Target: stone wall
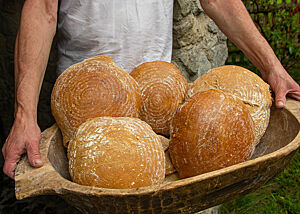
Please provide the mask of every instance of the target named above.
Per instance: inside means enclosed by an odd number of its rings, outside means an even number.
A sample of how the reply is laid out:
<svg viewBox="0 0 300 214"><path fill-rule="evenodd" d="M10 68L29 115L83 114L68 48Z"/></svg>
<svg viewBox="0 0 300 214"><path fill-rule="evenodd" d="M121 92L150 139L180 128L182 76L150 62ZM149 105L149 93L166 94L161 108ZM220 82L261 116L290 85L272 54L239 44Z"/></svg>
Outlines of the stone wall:
<svg viewBox="0 0 300 214"><path fill-rule="evenodd" d="M226 37L222 34L216 26L204 13L200 5L199 0L174 0L174 21L173 58L172 62L178 67L186 78L191 82L211 68L223 65L227 57ZM21 11L24 0L0 0L0 131L1 149L13 122L14 104L14 68L13 63L14 45L19 23ZM14 197L14 182L2 173L3 161L2 152L0 158L0 183L1 187L0 198L0 213L78 213L55 196L49 197L38 197L31 199L21 201L17 201ZM57 56L56 53L56 42L54 41L43 83L38 108L38 123L42 131L54 123L50 108L50 96L56 76L55 72Z"/></svg>
<svg viewBox="0 0 300 214"><path fill-rule="evenodd" d="M180 69L183 74L189 81L193 81L210 69L224 65L228 55L227 47L226 43L227 39L223 33L218 28L212 20L206 15L201 7L199 0L174 0L174 7L173 42L173 51L172 62Z"/></svg>

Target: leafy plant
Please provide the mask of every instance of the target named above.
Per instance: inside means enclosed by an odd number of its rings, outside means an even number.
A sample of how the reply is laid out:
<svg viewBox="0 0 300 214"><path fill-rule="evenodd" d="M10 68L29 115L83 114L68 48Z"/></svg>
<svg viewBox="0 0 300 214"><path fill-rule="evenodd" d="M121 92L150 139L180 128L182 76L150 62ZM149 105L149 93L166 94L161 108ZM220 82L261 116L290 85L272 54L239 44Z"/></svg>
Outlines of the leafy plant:
<svg viewBox="0 0 300 214"><path fill-rule="evenodd" d="M252 18L260 32L266 39L285 68L289 71L291 76L300 84L300 37L299 33L300 31L299 14L300 6L300 2L296 0L289 1L269 0L243 0L248 9ZM234 63L248 68L253 71L258 72L258 70L247 60L240 61L235 61ZM227 65L231 63L227 61ZM244 56L239 58L244 59ZM239 54L243 54L240 51Z"/></svg>
<svg viewBox="0 0 300 214"><path fill-rule="evenodd" d="M300 151L298 151L293 159L287 168L271 181L267 184L260 188L255 192L247 195L238 199L223 204L220 210L221 214L246 214L269 213L271 214L276 213L288 213L293 214L300 213L300 191L299 193L300 185L300 171L299 167L300 163Z"/></svg>
<svg viewBox="0 0 300 214"><path fill-rule="evenodd" d="M268 0L257 0L255 1L250 1L250 5L258 11L260 6L262 4L266 12L258 14L252 13L252 17L259 29L262 34L270 44L274 51L277 56L286 69L292 68L294 66L298 63L300 55L299 37L300 25L297 21L299 10L296 0L294 4L284 4L280 1ZM263 25L262 22L266 22Z"/></svg>

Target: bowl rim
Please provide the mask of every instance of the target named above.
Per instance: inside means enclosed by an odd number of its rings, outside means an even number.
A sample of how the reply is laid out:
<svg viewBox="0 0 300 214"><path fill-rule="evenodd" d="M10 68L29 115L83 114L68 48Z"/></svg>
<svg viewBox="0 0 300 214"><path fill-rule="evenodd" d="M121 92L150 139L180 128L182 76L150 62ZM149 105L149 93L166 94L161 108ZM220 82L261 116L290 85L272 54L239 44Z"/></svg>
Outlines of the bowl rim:
<svg viewBox="0 0 300 214"><path fill-rule="evenodd" d="M25 155L18 164L16 171L15 182L16 182L15 189L16 198L20 200L24 198L44 194L55 194L64 195L65 193L80 192L90 195L95 195L99 196L102 195L113 196L117 195L122 196L131 196L151 194L155 194L161 191L167 191L210 179L214 177L224 175L243 168L252 167L257 164L264 162L270 159L285 156L300 148L300 129L294 139L289 143L283 147L271 153L240 163L234 165L210 172L191 177L173 181L166 181L160 184L144 187L132 189L111 189L80 185L69 180L61 176L54 168L48 157L48 149L50 146L52 138L43 141L40 146L41 154L44 164L41 168L36 168L30 167L27 157ZM43 188L34 188L30 190L22 191L22 185L27 177L31 175L36 174L43 176ZM291 113L295 117L300 125L300 102L290 99L288 99L284 109ZM45 132L55 135L59 130L56 124L55 124L43 132L43 134L48 134ZM33 181L37 184L32 186L37 187L39 181ZM49 175L53 175L51 181ZM52 180L54 176L56 180ZM61 183L65 183L62 187Z"/></svg>

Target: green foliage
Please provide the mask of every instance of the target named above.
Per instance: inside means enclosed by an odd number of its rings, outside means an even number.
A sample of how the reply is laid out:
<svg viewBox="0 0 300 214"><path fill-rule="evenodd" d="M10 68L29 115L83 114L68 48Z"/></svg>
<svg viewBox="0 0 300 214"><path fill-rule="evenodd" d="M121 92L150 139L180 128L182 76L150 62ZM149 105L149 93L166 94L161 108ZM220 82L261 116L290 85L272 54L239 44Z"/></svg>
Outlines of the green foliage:
<svg viewBox="0 0 300 214"><path fill-rule="evenodd" d="M299 43L297 44L297 37L296 39L297 34L300 30L300 26L297 22L297 10L296 6L289 8L285 8L279 5L278 10L276 12L268 14L268 18L273 23L269 23L265 26L260 25L262 24L257 24L261 33L263 34L273 49L275 53L283 65L288 69L292 67L299 61L300 53L300 48ZM264 6L268 8L271 7L276 7L272 1L264 1ZM259 22L257 18L256 23Z"/></svg>
<svg viewBox="0 0 300 214"><path fill-rule="evenodd" d="M284 213L294 214L300 213L300 167L300 151L298 151L293 159L287 168L270 182L266 185L259 189L255 192L240 198L227 203L223 204L220 210L220 214L253 214L264 213L269 214Z"/></svg>
<svg viewBox="0 0 300 214"><path fill-rule="evenodd" d="M250 12L251 16L260 32L266 39L270 45L273 49L276 55L283 65L288 71L293 78L300 84L300 33L300 24L297 24L297 21L299 13L300 5L295 3L295 1L293 0L294 4L290 6L291 0L286 2L286 4L279 0L253 0L255 1L244 0L244 2ZM240 61L236 61L232 62L227 61L227 64L232 64L234 63L238 65L243 66L257 73L259 71L247 60ZM262 12L257 13L258 10ZM238 54L242 54L241 52Z"/></svg>

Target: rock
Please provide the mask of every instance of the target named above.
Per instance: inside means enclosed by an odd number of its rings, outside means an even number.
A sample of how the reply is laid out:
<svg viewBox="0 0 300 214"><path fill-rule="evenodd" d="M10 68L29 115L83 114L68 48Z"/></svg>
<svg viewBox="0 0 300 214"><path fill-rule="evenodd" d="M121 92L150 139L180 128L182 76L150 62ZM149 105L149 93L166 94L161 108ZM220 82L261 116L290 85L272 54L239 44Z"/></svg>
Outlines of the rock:
<svg viewBox="0 0 300 214"><path fill-rule="evenodd" d="M173 39L173 50L172 61L179 69L189 82L194 80L206 72L213 67L223 66L228 55L227 44L226 45L227 38L218 28L212 20L204 13L199 0L176 0L174 7L174 16ZM184 9L183 7L188 7Z"/></svg>
<svg viewBox="0 0 300 214"><path fill-rule="evenodd" d="M205 11L203 10L199 0L192 0L192 4L193 2L192 7L192 12L194 15L198 15L203 12Z"/></svg>
<svg viewBox="0 0 300 214"><path fill-rule="evenodd" d="M227 45L225 44L219 44L215 46L211 49L212 54L212 58L210 60L213 68L219 67L220 65L224 65L225 62L228 56ZM225 50L227 51L224 51Z"/></svg>
<svg viewBox="0 0 300 214"><path fill-rule="evenodd" d="M188 15L191 11L191 5L192 7L191 2L192 1L182 0L176 0L176 2L178 2L180 9L182 15L184 16Z"/></svg>
<svg viewBox="0 0 300 214"><path fill-rule="evenodd" d="M213 20L209 20L208 25L208 31L215 34L219 32L219 30L217 26L216 25Z"/></svg>

